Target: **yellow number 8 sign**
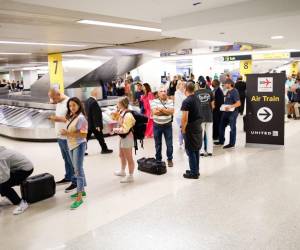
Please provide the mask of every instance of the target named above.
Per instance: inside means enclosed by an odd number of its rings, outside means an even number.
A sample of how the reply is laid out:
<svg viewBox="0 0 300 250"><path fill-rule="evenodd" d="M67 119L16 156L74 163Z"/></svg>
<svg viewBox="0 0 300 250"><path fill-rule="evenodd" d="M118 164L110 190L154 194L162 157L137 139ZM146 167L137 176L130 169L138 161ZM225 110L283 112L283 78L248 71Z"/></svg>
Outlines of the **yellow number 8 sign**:
<svg viewBox="0 0 300 250"><path fill-rule="evenodd" d="M59 52L59 54L49 54L48 57L48 63L49 71L50 83L59 87L61 93L64 93L64 88L63 71L62 60L62 56Z"/></svg>
<svg viewBox="0 0 300 250"><path fill-rule="evenodd" d="M294 61L291 65L291 69L290 72L291 70L290 74L293 75L297 75L298 73L298 61Z"/></svg>
<svg viewBox="0 0 300 250"><path fill-rule="evenodd" d="M252 60L242 60L244 61L240 61L240 74L242 75L251 74L252 72Z"/></svg>

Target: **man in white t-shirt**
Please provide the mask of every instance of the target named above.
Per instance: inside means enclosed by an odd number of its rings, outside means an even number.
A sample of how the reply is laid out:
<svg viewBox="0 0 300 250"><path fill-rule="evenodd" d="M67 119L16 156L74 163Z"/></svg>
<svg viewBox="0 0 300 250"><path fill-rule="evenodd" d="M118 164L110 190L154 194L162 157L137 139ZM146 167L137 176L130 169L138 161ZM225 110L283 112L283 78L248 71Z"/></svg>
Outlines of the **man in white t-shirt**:
<svg viewBox="0 0 300 250"><path fill-rule="evenodd" d="M162 137L164 136L166 141L167 153L168 167L173 167L173 140L172 125L174 110L174 102L168 98L166 88L162 85L158 93L159 99L154 99L151 103L151 111L153 116L154 124L153 129L154 127L154 137L156 153L156 160L162 161Z"/></svg>
<svg viewBox="0 0 300 250"><path fill-rule="evenodd" d="M55 122L55 129L57 137L57 141L59 145L61 152L63 158L65 163L65 177L61 180L56 183L59 184L66 184L71 182L70 186L65 189L66 194L67 193L77 188L76 179L74 173L74 169L70 155L66 136L62 136L60 131L63 129L66 129L66 125L67 103L69 98L65 95L60 93L59 88L51 88L48 93L48 95L52 103L56 104L56 110L55 115L50 116L49 119Z"/></svg>

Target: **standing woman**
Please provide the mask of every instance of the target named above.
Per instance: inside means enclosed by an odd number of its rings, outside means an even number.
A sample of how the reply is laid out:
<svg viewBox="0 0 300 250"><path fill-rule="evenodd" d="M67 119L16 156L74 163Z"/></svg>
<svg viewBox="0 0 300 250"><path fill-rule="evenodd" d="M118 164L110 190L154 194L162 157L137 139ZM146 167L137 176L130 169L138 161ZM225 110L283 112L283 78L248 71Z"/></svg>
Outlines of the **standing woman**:
<svg viewBox="0 0 300 250"><path fill-rule="evenodd" d="M117 105L118 111L118 115L114 117L118 120L119 128L113 128L115 133L119 134L120 138L120 144L119 142L120 151L119 155L121 162L121 170L114 173L117 176L125 177L121 181L121 183L129 183L134 181L133 175L135 166L132 154L132 149L134 146L134 138L133 134L132 129L136 122L132 114L128 109L129 103L129 99L126 97L119 101ZM125 170L128 164L129 171L129 175L127 178Z"/></svg>
<svg viewBox="0 0 300 250"><path fill-rule="evenodd" d="M209 76L206 76L206 86L211 89L212 88L212 84L211 79Z"/></svg>
<svg viewBox="0 0 300 250"><path fill-rule="evenodd" d="M153 119L151 115L151 108L150 103L154 98L154 96L151 90L151 88L149 84L148 83L144 83L143 86L143 90L145 94L141 97L141 101L143 105L144 109L144 114L148 117L148 121L145 133L145 137L148 138L152 138L153 136Z"/></svg>
<svg viewBox="0 0 300 250"><path fill-rule="evenodd" d="M186 99L185 92L185 82L181 80L179 80L177 84L177 89L175 93L174 102L174 116L179 129L178 134L179 132L179 145L181 149L183 145L183 137L181 129L182 112L181 110L182 104L185 99Z"/></svg>
<svg viewBox="0 0 300 250"><path fill-rule="evenodd" d="M68 122L67 129L63 129L61 132L62 135L66 136L68 141L72 163L73 163L75 174L77 181L77 193L71 195L71 198L76 200L72 204L70 208L75 209L79 207L83 202L82 197L86 197L86 193L84 189L86 185L86 181L83 166L83 161L85 153L87 141L86 140L88 129L88 123L85 117L85 114L83 106L79 99L77 97L73 97L68 100L67 105L68 112L67 110L66 118Z"/></svg>

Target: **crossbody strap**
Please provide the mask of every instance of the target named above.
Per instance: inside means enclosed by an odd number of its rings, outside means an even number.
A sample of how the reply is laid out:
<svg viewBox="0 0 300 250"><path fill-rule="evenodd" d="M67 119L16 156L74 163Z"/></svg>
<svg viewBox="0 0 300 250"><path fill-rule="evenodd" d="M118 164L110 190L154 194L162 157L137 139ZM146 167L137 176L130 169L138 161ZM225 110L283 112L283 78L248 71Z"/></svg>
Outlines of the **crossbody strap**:
<svg viewBox="0 0 300 250"><path fill-rule="evenodd" d="M161 99L159 99L164 108L167 109L167 108L163 102L162 103Z"/></svg>
<svg viewBox="0 0 300 250"><path fill-rule="evenodd" d="M71 124L78 116L75 116L75 117L71 119L71 120L67 126L67 130Z"/></svg>

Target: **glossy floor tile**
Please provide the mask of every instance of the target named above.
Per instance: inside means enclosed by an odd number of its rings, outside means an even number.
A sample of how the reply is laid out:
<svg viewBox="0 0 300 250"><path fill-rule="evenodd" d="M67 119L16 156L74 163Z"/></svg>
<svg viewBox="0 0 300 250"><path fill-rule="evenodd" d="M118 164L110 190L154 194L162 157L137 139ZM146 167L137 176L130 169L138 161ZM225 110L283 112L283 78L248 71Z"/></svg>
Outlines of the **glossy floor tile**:
<svg viewBox="0 0 300 250"><path fill-rule="evenodd" d="M300 200L298 193L300 186L300 168L297 160L300 146L300 121L291 121L286 124L286 147L245 147L244 133L239 129L237 148L226 151L216 147L213 158L201 158L201 180L186 180L181 177L187 166L186 155L174 144L175 167L162 176L153 176L136 171L135 182L131 184L120 184L118 177L113 176L113 172L119 165L117 150L118 137L107 138L107 144L115 150L114 154L102 156L96 141L89 142L89 155L85 160L85 168L88 184L88 195L83 206L74 212L69 210L70 200L63 190L65 186L59 186L55 197L51 199L31 205L29 210L19 216L12 216L12 207L0 207L0 249L137 249L299 249L300 241L300 218L299 214ZM36 166L35 173L48 172L53 173L58 180L63 176L63 163L56 143L38 143L18 142L0 137L0 144L18 150L28 156ZM154 145L152 140L146 140L145 150L139 150L136 158L154 155ZM241 119L238 128L242 128Z"/></svg>

